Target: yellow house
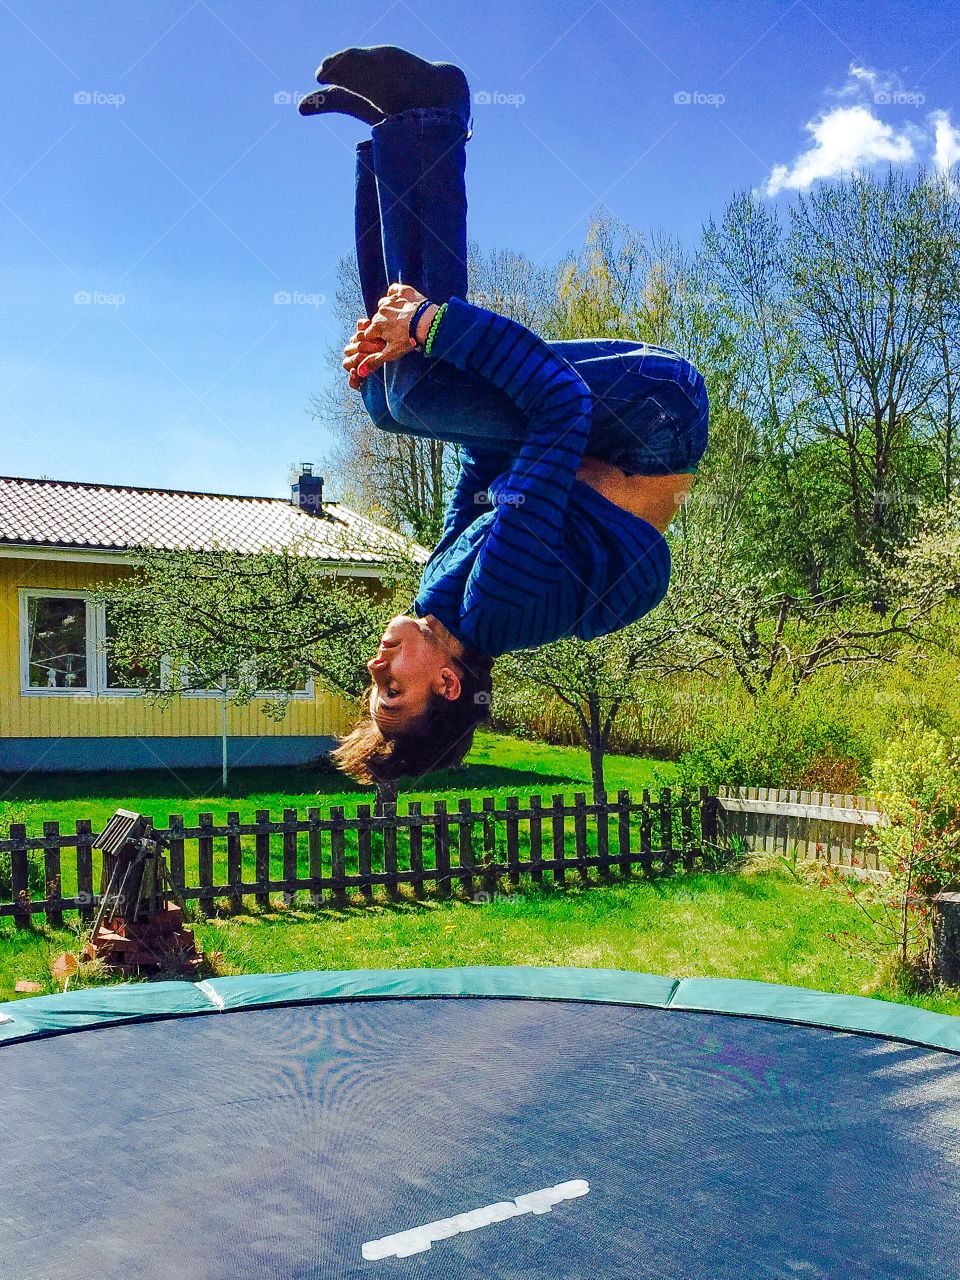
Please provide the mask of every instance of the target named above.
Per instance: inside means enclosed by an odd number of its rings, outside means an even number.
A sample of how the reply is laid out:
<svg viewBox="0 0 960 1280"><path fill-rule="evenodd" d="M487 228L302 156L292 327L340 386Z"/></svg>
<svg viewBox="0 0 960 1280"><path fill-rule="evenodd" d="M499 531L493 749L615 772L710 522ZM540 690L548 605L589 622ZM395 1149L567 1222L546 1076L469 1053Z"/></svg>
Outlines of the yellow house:
<svg viewBox="0 0 960 1280"><path fill-rule="evenodd" d="M19 478L0 478L0 772L207 766L220 763L223 702L217 692L184 693L163 710L137 691L124 688L108 664L103 645L106 618L92 596L95 585L130 574L143 547L202 549L216 545L250 553L300 540L306 552L377 586L386 547L397 542L396 535L322 495L323 480L304 467L292 490L291 500ZM291 700L285 719L278 722L263 714L260 700L225 710L231 766L295 763L314 759L350 725L352 707L310 683Z"/></svg>

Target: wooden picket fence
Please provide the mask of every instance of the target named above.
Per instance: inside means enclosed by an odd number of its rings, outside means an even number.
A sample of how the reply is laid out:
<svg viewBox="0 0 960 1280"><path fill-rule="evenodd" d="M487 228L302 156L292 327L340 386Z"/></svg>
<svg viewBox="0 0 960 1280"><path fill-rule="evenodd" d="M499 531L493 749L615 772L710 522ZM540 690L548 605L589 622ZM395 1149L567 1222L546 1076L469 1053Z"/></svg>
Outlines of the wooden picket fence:
<svg viewBox="0 0 960 1280"><path fill-rule="evenodd" d="M718 789L717 838L726 848L737 838L750 851L774 852L803 859L815 859L872 874L882 874L875 852L860 843L868 828L883 820L876 803L864 796L801 790L722 786Z"/></svg>
<svg viewBox="0 0 960 1280"><path fill-rule="evenodd" d="M243 822L235 811L219 826L210 813L200 813L197 825L188 826L178 813L153 829L165 841L172 880L184 901L195 900L208 915L226 898L225 906L239 909L248 894L262 907L269 906L272 894L283 894L286 905L345 906L352 890L369 902L378 886L395 899L404 887L418 899L431 887L441 898L456 893L482 901L528 878L535 883L567 884L569 875L585 886L592 870L602 883L640 871L647 877L716 867L722 859L716 844L716 797L701 786L696 796L663 788L654 799L645 788L639 801L626 791L591 802L578 792L571 803L565 796L484 798L479 810L465 797L452 809L440 799L427 814L419 802L410 802L402 813L391 803L376 812L364 804L348 817L343 807L309 808L304 817L290 808L276 821L267 810L256 811L254 822ZM89 820L79 820L74 832L61 832L58 822L44 822L42 836L28 836L23 824L12 824L0 852L10 857L10 898L0 904L0 917L11 917L21 926L42 913L53 927L62 927L64 912L77 912L83 921L93 918L98 900L101 866ZM31 891L31 858L42 857L44 891Z"/></svg>
<svg viewBox="0 0 960 1280"><path fill-rule="evenodd" d="M195 826L176 813L153 829L165 844L172 878L180 896L210 914L221 905L238 911L247 895L263 908L279 893L287 905L344 906L352 894L370 902L378 888L389 897L457 894L481 901L520 885L522 875L535 883L586 884L639 873L649 877L722 866L739 850L774 852L851 867L856 874L881 875L875 855L859 843L867 828L884 818L868 797L793 790L721 786L715 794L702 786L695 795L664 788L653 798L646 788L637 800L626 790L588 802L584 792L574 796L485 798L478 809L465 797L452 808L438 799L429 813L417 802L384 805L378 812L362 804L349 817L343 808L284 810L280 820L262 809L247 823L234 811L218 826L211 813L201 813ZM11 917L22 927L41 914L54 928L63 926L65 911L91 921L99 901L101 865L90 820L80 819L72 832L61 832L59 822L44 821L42 835L28 835L23 824L12 824L0 844L0 866L8 857L7 900L0 900L0 918Z"/></svg>

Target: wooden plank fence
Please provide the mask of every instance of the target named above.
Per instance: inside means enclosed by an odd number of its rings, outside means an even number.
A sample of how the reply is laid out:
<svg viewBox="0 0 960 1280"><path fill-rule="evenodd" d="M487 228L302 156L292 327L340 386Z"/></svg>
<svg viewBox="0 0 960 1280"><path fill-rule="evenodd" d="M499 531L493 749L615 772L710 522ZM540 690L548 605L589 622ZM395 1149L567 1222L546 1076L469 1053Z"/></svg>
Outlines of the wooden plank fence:
<svg viewBox="0 0 960 1280"><path fill-rule="evenodd" d="M884 820L876 804L865 796L786 789L720 786L718 791L717 838L725 846L733 843L736 836L746 849L819 860L870 874L881 872L875 852L861 845L866 829Z"/></svg>
<svg viewBox="0 0 960 1280"><path fill-rule="evenodd" d="M522 874L542 885L548 875L554 884L606 882L638 871L646 877L718 866L715 825L716 798L702 786L696 796L663 788L654 798L646 788L638 800L625 791L589 802L583 792L567 797L485 797L478 809L468 797L457 800L455 810L439 799L429 814L415 801L399 812L396 804L386 804L378 814L362 804L351 817L338 805L325 814L313 807L303 816L288 808L279 820L263 809L245 823L235 811L219 826L211 813L200 813L196 825L186 825L183 815L173 814L154 830L166 843L171 877L181 896L211 914L220 898L237 910L248 895L261 907L269 906L272 894L282 894L287 905L343 906L352 890L369 902L378 888L391 899L405 891L418 899L430 890L444 898L456 893L482 902L520 885ZM9 900L0 901L0 914L24 926L41 914L52 924L62 924L64 912L77 912L82 920L92 920L99 900L101 863L89 820L80 820L74 832L61 832L57 822L44 822L42 835L27 835L23 824L13 824L0 844L0 860L9 855Z"/></svg>
<svg viewBox="0 0 960 1280"><path fill-rule="evenodd" d="M191 827L179 813L154 830L165 841L172 880L185 902L195 901L209 915L221 904L239 911L246 896L265 908L278 893L287 905L345 906L352 892L368 903L378 890L388 898L461 895L481 902L519 886L523 875L536 884L587 884L640 874L647 877L721 867L738 848L759 849L850 866L858 873L877 874L876 858L856 846L865 829L883 817L867 797L760 788L720 787L716 794L701 786L696 795L664 788L654 796L645 788L638 800L627 791L588 802L586 794L497 798L485 797L477 809L470 798L460 798L453 807L438 799L428 814L420 802L410 802L403 813L392 803L375 812L363 804L349 817L342 806L307 809L305 816L286 808L280 819L261 809L246 823L233 811L219 826L210 812L202 813ZM101 864L90 821L82 818L71 832L61 832L58 822L43 822L42 834L28 836L24 824L12 824L0 844L0 868L6 867L7 898L0 900L0 914L23 926L39 915L59 927L68 911L92 921L99 901Z"/></svg>

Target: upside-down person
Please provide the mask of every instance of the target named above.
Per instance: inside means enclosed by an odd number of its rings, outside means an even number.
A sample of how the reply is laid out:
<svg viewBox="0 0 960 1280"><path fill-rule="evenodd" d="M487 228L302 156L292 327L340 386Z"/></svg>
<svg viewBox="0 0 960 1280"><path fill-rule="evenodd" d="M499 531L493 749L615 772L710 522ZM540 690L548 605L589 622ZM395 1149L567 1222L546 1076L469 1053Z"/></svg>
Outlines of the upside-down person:
<svg viewBox="0 0 960 1280"><path fill-rule="evenodd" d="M410 612L391 619L369 668L365 715L333 753L341 768L362 781L382 782L460 763L469 748L475 726L489 715L492 662L497 656L572 636L588 639L619 630L654 609L667 593L672 563L664 532L691 487L708 437L708 398L701 372L671 349L632 340L598 338L547 343L518 322L467 301L465 147L470 134L470 93L462 70L450 64L428 62L392 45L346 49L324 60L316 76L326 87L301 101L301 114L342 112L372 125L371 137L357 146L355 220L358 269L366 313L345 349L343 365L374 423L382 429L457 443L461 467L439 542L429 558Z"/></svg>

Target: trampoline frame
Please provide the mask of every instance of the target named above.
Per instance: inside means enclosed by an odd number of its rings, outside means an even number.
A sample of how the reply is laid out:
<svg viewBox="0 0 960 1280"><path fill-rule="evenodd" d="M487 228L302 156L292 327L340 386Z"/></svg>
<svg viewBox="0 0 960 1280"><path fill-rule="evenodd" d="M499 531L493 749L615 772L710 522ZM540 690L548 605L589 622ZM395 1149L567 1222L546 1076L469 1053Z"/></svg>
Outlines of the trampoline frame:
<svg viewBox="0 0 960 1280"><path fill-rule="evenodd" d="M834 994L813 989L739 979L709 978L674 978L617 969L525 966L472 966L444 968L321 970L225 977L199 981L146 981L91 988L0 1003L0 1046L113 1025L283 1006L362 1000L441 998L495 998L608 1003L744 1017L844 1031L960 1054L960 1017L868 997Z"/></svg>

